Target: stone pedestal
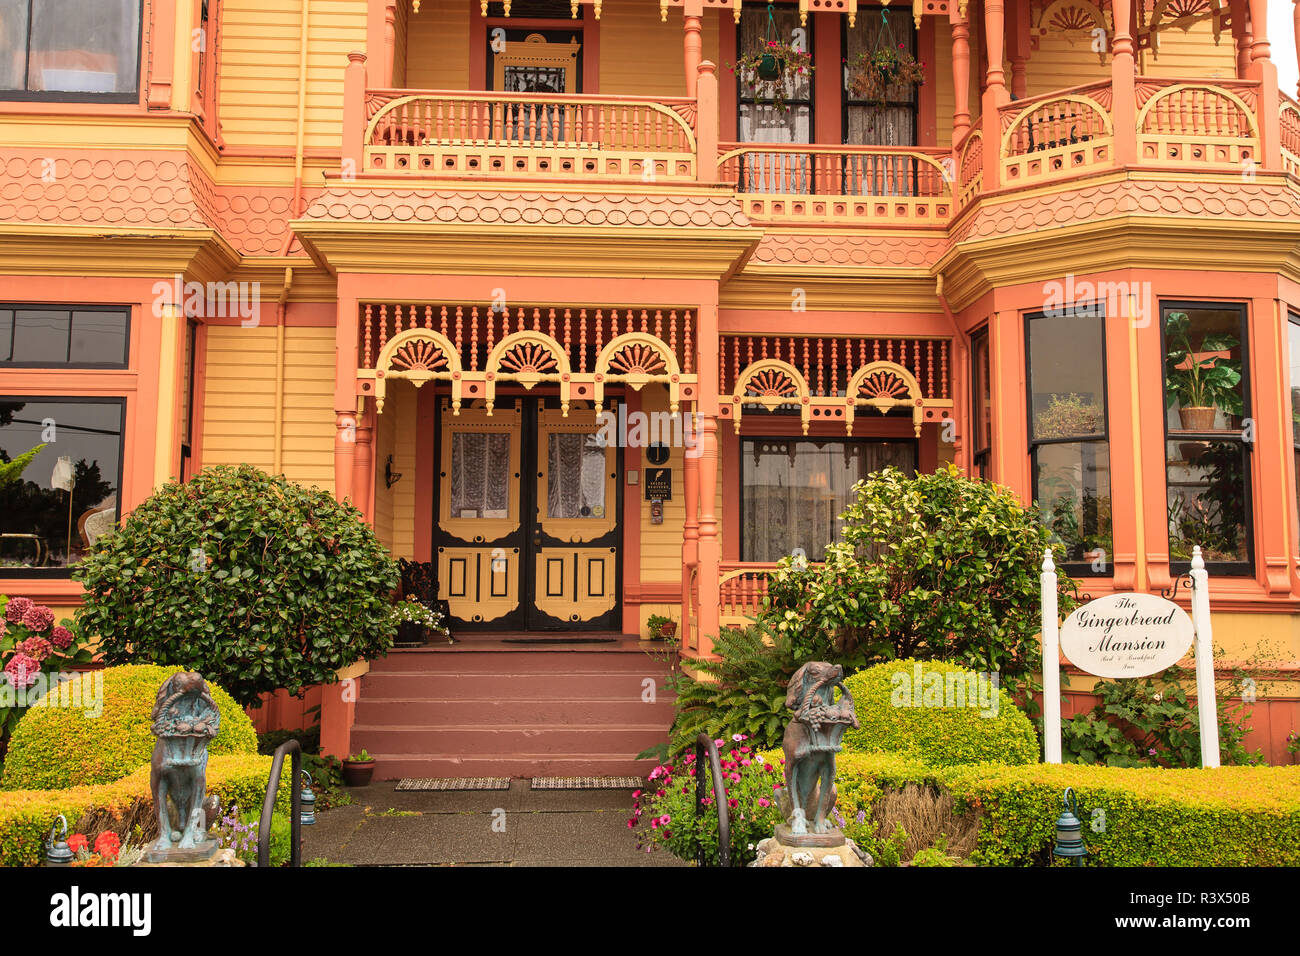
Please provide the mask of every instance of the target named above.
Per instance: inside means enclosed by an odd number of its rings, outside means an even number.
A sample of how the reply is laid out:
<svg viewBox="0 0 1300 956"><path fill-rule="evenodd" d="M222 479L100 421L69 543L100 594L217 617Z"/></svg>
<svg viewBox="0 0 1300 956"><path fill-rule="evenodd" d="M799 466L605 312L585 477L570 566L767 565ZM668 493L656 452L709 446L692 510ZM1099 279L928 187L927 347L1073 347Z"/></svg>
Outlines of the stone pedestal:
<svg viewBox="0 0 1300 956"><path fill-rule="evenodd" d="M199 864L207 861L217 854L219 846L219 841L214 839L208 839L190 848L181 848L175 847L163 849L151 848L145 854L144 862L152 864L174 863L181 864Z"/></svg>
<svg viewBox="0 0 1300 956"><path fill-rule="evenodd" d="M147 858L136 865L148 867L243 867L247 864L239 860L233 847L219 850L201 859L182 860L172 859L152 861Z"/></svg>
<svg viewBox="0 0 1300 956"><path fill-rule="evenodd" d="M777 826L776 836L761 841L756 847L757 857L750 867L868 867L874 865L871 856L863 851L851 840L838 831L825 834L791 835L787 824ZM792 844L786 840L798 841Z"/></svg>

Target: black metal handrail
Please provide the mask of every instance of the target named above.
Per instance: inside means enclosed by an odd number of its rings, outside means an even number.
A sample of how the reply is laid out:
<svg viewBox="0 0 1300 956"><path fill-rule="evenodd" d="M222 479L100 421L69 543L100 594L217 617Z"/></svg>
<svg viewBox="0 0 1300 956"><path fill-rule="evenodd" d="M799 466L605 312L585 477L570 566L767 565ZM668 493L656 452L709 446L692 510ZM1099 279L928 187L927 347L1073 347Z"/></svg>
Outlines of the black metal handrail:
<svg viewBox="0 0 1300 956"><path fill-rule="evenodd" d="M697 736L695 751L696 789L696 816L701 815L705 798L704 779L704 755L708 753L718 820L718 865L724 867L730 866L730 847L729 816L719 756L715 741L704 732ZM696 863L702 867L707 866L702 840L697 853Z"/></svg>
<svg viewBox="0 0 1300 956"><path fill-rule="evenodd" d="M259 823L257 867L264 868L269 865L270 849L270 833L275 801L281 775L283 761L286 753L291 754L292 783L291 788L291 836L290 867L301 867L301 794L298 784L301 768L302 749L298 740L290 739L281 744L275 751Z"/></svg>

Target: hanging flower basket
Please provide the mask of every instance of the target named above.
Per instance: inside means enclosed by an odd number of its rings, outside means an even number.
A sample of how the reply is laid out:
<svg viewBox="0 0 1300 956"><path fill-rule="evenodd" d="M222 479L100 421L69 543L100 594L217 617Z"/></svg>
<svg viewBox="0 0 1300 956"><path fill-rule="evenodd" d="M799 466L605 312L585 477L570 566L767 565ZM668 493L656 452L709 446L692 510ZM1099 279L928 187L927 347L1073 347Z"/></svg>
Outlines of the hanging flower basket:
<svg viewBox="0 0 1300 956"><path fill-rule="evenodd" d="M925 75L924 62L918 62L905 48L904 43L896 46L884 46L876 50L859 54L850 66L849 87L855 97L867 101L875 111L883 110L886 105L889 91L900 84L919 86L923 84Z"/></svg>
<svg viewBox="0 0 1300 956"><path fill-rule="evenodd" d="M811 55L787 42L769 38L760 49L741 56L729 69L735 73L757 102L770 100L773 106L782 112L787 111L786 98L799 78L810 76L814 69Z"/></svg>

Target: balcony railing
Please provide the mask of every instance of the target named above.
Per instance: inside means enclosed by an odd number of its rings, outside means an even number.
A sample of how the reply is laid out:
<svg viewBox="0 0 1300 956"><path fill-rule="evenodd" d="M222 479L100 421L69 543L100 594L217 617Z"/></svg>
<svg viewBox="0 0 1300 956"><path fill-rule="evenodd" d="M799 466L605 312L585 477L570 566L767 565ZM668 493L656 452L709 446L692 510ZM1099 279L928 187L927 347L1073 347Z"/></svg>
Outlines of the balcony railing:
<svg viewBox="0 0 1300 956"><path fill-rule="evenodd" d="M945 225L953 210L951 159L949 151L860 146L772 145L730 143L722 145L718 162L721 181L734 184L750 219L825 223L870 221L896 224Z"/></svg>
<svg viewBox="0 0 1300 956"><path fill-rule="evenodd" d="M1229 168L1240 170L1245 163L1259 163L1260 141L1257 113L1259 83L1252 81L1232 81L1160 80L1142 79L1137 84L1137 120L1138 158L1143 164L1168 165L1198 169Z"/></svg>
<svg viewBox="0 0 1300 956"><path fill-rule="evenodd" d="M1300 176L1300 104L1289 97L1282 96L1279 107L1280 140L1283 168L1292 175Z"/></svg>
<svg viewBox="0 0 1300 956"><path fill-rule="evenodd" d="M1027 184L1073 175L1085 169L1111 165L1114 154L1110 83L1104 81L1009 104L999 110L1001 133L1001 177L1003 185Z"/></svg>
<svg viewBox="0 0 1300 956"><path fill-rule="evenodd" d="M695 100L683 98L646 99L530 94L425 92L371 90L367 102L370 117L364 140L364 167L368 172L409 173L455 177L530 177L656 181L692 181L696 179Z"/></svg>

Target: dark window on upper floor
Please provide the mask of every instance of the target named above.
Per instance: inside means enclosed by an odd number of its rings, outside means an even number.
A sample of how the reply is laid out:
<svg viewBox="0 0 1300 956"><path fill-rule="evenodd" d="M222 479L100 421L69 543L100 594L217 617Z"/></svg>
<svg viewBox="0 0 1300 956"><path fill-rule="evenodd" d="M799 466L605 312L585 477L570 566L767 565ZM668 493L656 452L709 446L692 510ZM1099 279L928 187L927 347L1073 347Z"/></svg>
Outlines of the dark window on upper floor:
<svg viewBox="0 0 1300 956"><path fill-rule="evenodd" d="M843 56L846 62L841 72L843 115L843 139L845 144L908 147L917 145L918 87L907 83L896 83L887 92L883 106L857 96L851 88L850 71L861 55L870 55L886 47L916 58L917 40L909 8L891 7L887 10L877 7L860 7L854 27L849 27L847 17L843 22Z"/></svg>
<svg viewBox="0 0 1300 956"><path fill-rule="evenodd" d="M786 144L811 142L813 127L813 74L786 79L784 109L778 109L770 99L756 97L754 92L737 77L738 137L740 142ZM798 9L790 3L770 6L743 7L737 31L737 48L739 55L760 51L769 39L798 44L803 51L813 51L812 24L800 27ZM792 156L787 159L792 163L803 162L803 157ZM807 191L797 188L787 188L781 191ZM778 175L791 176L790 170Z"/></svg>
<svg viewBox="0 0 1300 956"><path fill-rule="evenodd" d="M0 366L40 368L72 367L83 368L123 368L127 367L130 310L123 307L22 305L0 303Z"/></svg>
<svg viewBox="0 0 1300 956"><path fill-rule="evenodd" d="M0 0L0 99L129 102L138 100L141 39L141 0Z"/></svg>

